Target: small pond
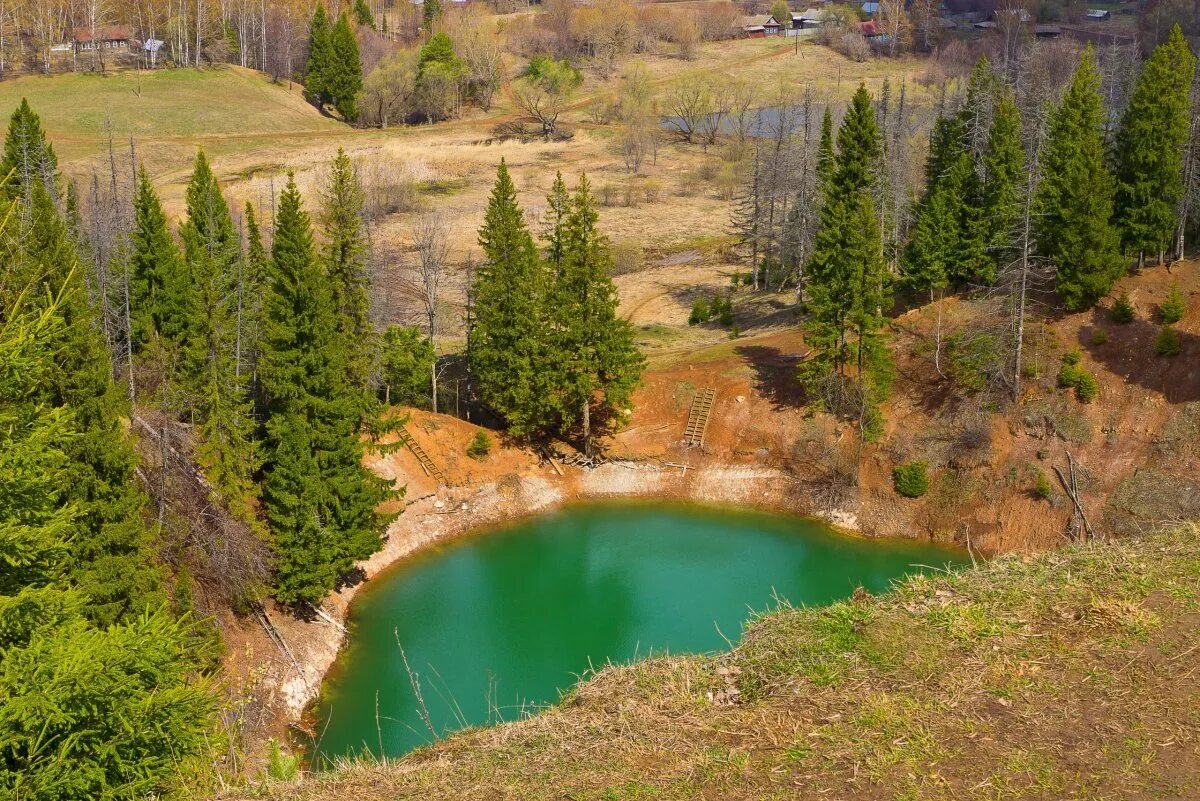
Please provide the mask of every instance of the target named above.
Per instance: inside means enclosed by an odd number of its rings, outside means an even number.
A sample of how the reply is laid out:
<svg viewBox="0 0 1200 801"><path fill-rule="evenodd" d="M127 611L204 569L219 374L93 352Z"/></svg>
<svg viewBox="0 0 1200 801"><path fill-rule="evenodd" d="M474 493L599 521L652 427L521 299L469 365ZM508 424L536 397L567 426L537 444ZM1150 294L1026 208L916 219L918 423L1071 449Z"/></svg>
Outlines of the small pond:
<svg viewBox="0 0 1200 801"><path fill-rule="evenodd" d="M858 539L840 535L817 522L794 517L693 506L650 503L574 506L424 551L365 585L353 604L347 643L325 686L316 712L319 741L311 753L315 767L337 757L365 751L394 757L433 740L414 690L414 674L433 729L440 735L461 727L513 719L552 701L591 667L661 653L707 652L725 648L754 613L776 606L776 597L797 605L826 604L849 596L858 585L879 593L905 573L963 563L962 553L914 541Z"/></svg>

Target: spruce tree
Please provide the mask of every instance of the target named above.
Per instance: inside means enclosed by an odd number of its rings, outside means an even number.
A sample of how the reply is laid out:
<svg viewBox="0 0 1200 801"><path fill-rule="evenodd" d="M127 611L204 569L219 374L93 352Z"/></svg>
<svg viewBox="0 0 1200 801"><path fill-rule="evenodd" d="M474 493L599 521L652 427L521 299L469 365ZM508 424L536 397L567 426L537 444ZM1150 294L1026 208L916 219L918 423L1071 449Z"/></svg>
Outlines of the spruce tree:
<svg viewBox="0 0 1200 801"><path fill-rule="evenodd" d="M581 176L561 229L561 265L551 298L556 326L552 341L562 360L562 374L556 377L564 404L562 411L565 424L579 426L585 454L591 455L594 431L598 424L619 424L638 381L645 360L634 344L632 327L617 315L618 294L610 276L612 261L607 240L597 229L598 215L586 176Z"/></svg>
<svg viewBox="0 0 1200 801"><path fill-rule="evenodd" d="M369 280L367 260L367 244L363 221L364 193L356 171L348 155L340 148L331 165L322 195L321 220L326 253L325 260L333 304L340 319L340 328L354 348L348 353L346 366L349 385L366 399L372 374L376 336L370 317Z"/></svg>
<svg viewBox="0 0 1200 801"><path fill-rule="evenodd" d="M44 183L36 180L31 186L27 223L5 230L5 251L23 254L17 265L7 265L6 295L19 287L28 288L24 300L38 309L61 293L62 299L55 311L62 321L52 341L55 358L52 369L41 378L39 399L48 409L69 408L77 433L65 447L70 459L69 478L64 485L64 499L78 508L77 528L66 567L70 583L89 599L85 616L103 626L130 619L161 601L160 577L150 562L151 539L140 517L144 499L135 481L136 457L123 432L122 418L128 415L123 396L110 377L110 355L84 287L83 274L68 230L59 215Z"/></svg>
<svg viewBox="0 0 1200 801"><path fill-rule="evenodd" d="M53 147L47 140L38 115L34 113L24 97L21 103L11 116L4 146L3 157L0 161L0 180L6 179L5 192L11 198L22 196L28 198L33 180L40 180L54 194L54 180L57 174L57 158Z"/></svg>
<svg viewBox="0 0 1200 801"><path fill-rule="evenodd" d="M806 339L819 353L804 367L804 378L812 389L833 375L845 386L857 386L857 393L838 392L844 399L856 393L863 400L858 409L834 408L835 413L857 413L864 435L877 433L879 420L876 404L881 397L887 354L882 335L883 311L889 304L890 284L882 251L882 239L872 194L881 151L880 138L869 93L861 85L854 97L838 133L836 158L829 178L824 183L820 223L808 269L809 317L806 326ZM857 377L850 381L846 367L854 363Z"/></svg>
<svg viewBox="0 0 1200 801"><path fill-rule="evenodd" d="M1020 115L1010 88L1000 87L993 110L986 150L983 160L983 182L979 217L981 228L980 238L990 262L985 281L990 284L1015 254L1016 229L1021 216L1024 191L1025 153L1021 137L1022 132Z"/></svg>
<svg viewBox="0 0 1200 801"><path fill-rule="evenodd" d="M1156 47L1144 64L1125 111L1116 138L1115 155L1117 188L1115 201L1116 215L1126 252L1138 254L1140 265L1148 252L1161 256L1169 248L1176 225L1176 212L1183 193L1183 157L1189 134L1190 91L1196 62L1179 26L1175 24L1166 41Z"/></svg>
<svg viewBox="0 0 1200 801"><path fill-rule="evenodd" d="M133 325L133 342L136 349L144 347L157 335L178 346L182 345L192 317L192 288L185 262L171 234L159 199L144 168L139 171L138 183L134 200L134 227L131 233L130 276L130 302Z"/></svg>
<svg viewBox="0 0 1200 801"><path fill-rule="evenodd" d="M377 26L371 10L366 0L354 0L353 8L356 24L373 29Z"/></svg>
<svg viewBox="0 0 1200 801"><path fill-rule="evenodd" d="M347 340L339 331L339 318L324 270L317 257L310 222L292 176L280 200L273 245L260 375L267 408L264 501L278 556L276 598L286 603L318 603L342 574L378 548L384 520L374 508L393 494L361 464L363 451L357 432L361 406L359 396L346 381Z"/></svg>
<svg viewBox="0 0 1200 801"><path fill-rule="evenodd" d="M342 14L332 28L329 39L332 58L331 67L327 74L324 86L329 101L347 122L353 122L358 116L357 102L363 87L362 65L358 45L352 28L346 15Z"/></svg>
<svg viewBox="0 0 1200 801"><path fill-rule="evenodd" d="M331 39L331 32L327 13L323 3L318 3L311 18L309 28L308 57L304 72L304 88L309 100L319 107L331 101L330 84L335 59Z"/></svg>
<svg viewBox="0 0 1200 801"><path fill-rule="evenodd" d="M242 355L246 365L251 397L258 400L261 396L257 375L258 360L261 352L263 305L270 272L270 257L264 246L261 232L253 205L247 200L244 209L244 217L246 229L246 255L243 263L242 312L240 339Z"/></svg>
<svg viewBox="0 0 1200 801"><path fill-rule="evenodd" d="M818 150L816 171L819 182L823 188L832 177L835 169L835 156L832 113L830 107L826 105L822 119Z"/></svg>
<svg viewBox="0 0 1200 801"><path fill-rule="evenodd" d="M1106 294L1124 271L1124 263L1119 251L1119 235L1112 224L1114 181L1107 165L1104 137L1105 115L1100 94L1100 77L1090 43L1085 49L1073 78L1061 103L1051 115L1047 142L1042 158L1042 174L1034 204L1036 219L1035 237L1040 254L1056 267L1056 290L1068 310L1077 310L1089 307Z"/></svg>
<svg viewBox="0 0 1200 801"><path fill-rule="evenodd" d="M130 799L172 796L212 743L208 736L215 721L215 693L193 674L200 662L186 637L187 625L176 623L160 610L161 600L129 612L121 624L110 614L111 596L89 594L104 585L78 582L81 551L93 553L96 535L89 520L95 505L134 485L131 473L119 486L100 486L98 496L89 499L74 483L93 468L77 462L79 441L96 439L69 405L46 406L46 385L60 383L64 368L62 346L74 336L62 314L84 294L69 266L52 278L44 277L0 298L0 528L0 699L0 797L70 801L88 798ZM24 260L35 254L18 246L6 217L0 224L5 276L28 275ZM137 584L140 574L157 572L147 560L135 559L112 562L112 551L101 557L105 571L124 571L126 586ZM107 439L110 445L124 444L119 431ZM116 528L109 528L109 546L115 545Z"/></svg>
<svg viewBox="0 0 1200 801"><path fill-rule="evenodd" d="M553 427L556 414L550 397L552 364L543 354L546 338L543 303L548 288L547 271L539 256L516 199L516 191L503 158L497 170L497 179L490 196L478 240L485 258L476 272L472 295L472 323L468 336L468 362L482 402L507 421L511 435L526 437Z"/></svg>
<svg viewBox="0 0 1200 801"><path fill-rule="evenodd" d="M202 151L198 153L186 193L187 219L180 232L191 285L190 315L183 352L183 379L190 396L190 404L199 418L197 454L202 467L230 510L248 520L251 516L249 503L257 491L252 478L259 464L254 434L255 422L245 374L240 373L237 358L237 278L242 257L238 235L216 179Z"/></svg>
<svg viewBox="0 0 1200 801"><path fill-rule="evenodd" d="M562 272L565 246L565 227L571 208L571 198L560 170L557 174L547 198L547 207L544 213L542 237L547 244L546 257L552 274L557 277Z"/></svg>
<svg viewBox="0 0 1200 801"><path fill-rule="evenodd" d="M441 0L424 0L422 7L423 25L423 31L427 39L433 34L433 30L434 24L442 17L442 5Z"/></svg>

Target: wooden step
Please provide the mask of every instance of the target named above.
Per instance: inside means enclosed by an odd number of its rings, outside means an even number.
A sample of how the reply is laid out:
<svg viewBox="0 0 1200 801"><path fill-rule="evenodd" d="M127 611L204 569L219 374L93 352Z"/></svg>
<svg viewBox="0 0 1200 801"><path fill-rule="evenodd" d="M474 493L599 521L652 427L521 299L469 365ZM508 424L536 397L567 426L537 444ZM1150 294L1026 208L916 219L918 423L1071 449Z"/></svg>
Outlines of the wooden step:
<svg viewBox="0 0 1200 801"><path fill-rule="evenodd" d="M400 441L416 456L424 471L440 484L446 484L445 476L431 459L423 448L403 425L400 425L397 430Z"/></svg>
<svg viewBox="0 0 1200 801"><path fill-rule="evenodd" d="M697 392L692 401L684 434L685 443L690 447L698 447L702 445L703 441L714 403L715 395L715 389L705 388Z"/></svg>

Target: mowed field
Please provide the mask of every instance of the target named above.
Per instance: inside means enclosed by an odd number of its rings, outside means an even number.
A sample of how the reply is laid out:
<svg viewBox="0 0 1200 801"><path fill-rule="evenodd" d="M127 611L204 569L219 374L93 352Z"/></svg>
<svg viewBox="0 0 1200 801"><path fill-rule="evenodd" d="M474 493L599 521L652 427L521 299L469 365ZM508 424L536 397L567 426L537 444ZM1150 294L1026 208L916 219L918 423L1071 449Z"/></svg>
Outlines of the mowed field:
<svg viewBox="0 0 1200 801"><path fill-rule="evenodd" d="M342 147L357 161L369 196L378 199L373 234L394 319L404 321L417 310L408 244L413 223L421 213L444 213L453 230L452 259L458 266L479 255L475 236L498 163L504 158L512 171L524 208L535 225L556 172L561 171L570 185L585 171L602 200L601 225L616 245L640 255L637 273L620 278L624 310L637 325L685 327L692 296L683 284L719 288L737 267L729 261L731 195L746 161L747 146L683 144L664 131L656 157L645 163L640 176L629 175L620 150L619 125L595 125L588 109L598 100L618 97L621 71L606 79L591 71L561 121L575 135L561 142L494 140L494 126L517 115L506 84L490 113L468 108L462 118L432 125L360 130L328 118L305 101L298 85L273 82L262 73L231 67L32 77L0 83L0 110L12 109L26 96L40 117L58 152L63 172L87 187L93 173L107 175L109 131L114 139L120 180L128 182L130 137L173 218L182 217L184 189L197 149L205 149L235 210L247 201L267 211L289 172L294 172L312 210L329 159ZM705 44L691 61L668 52L639 56L664 112L673 86L705 79L743 79L758 86L758 105L772 105L781 95L811 89L816 102L840 106L862 81L876 91L885 79L906 83L911 103L929 105L931 91L920 84L926 63L915 59L855 63L820 45L766 40L739 40ZM462 306L465 282L451 278L445 288L447 334L452 334ZM505 73L511 80L522 64L510 57ZM398 192L405 197L398 205L389 199Z"/></svg>

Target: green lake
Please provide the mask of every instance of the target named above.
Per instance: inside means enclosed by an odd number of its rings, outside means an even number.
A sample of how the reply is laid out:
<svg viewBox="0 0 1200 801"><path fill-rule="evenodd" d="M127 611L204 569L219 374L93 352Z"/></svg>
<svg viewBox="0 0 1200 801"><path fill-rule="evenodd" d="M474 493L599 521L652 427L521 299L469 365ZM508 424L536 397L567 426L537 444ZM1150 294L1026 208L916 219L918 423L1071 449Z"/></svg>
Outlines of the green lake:
<svg viewBox="0 0 1200 801"><path fill-rule="evenodd" d="M347 643L324 687L317 711L318 742L311 752L316 767L331 758L365 752L395 756L432 741L400 649L417 677L432 726L440 735L465 726L513 719L553 701L591 667L661 653L707 652L726 648L753 614L776 606L778 597L798 606L826 604L849 596L858 585L879 593L905 573L963 563L963 553L915 541L858 539L839 535L817 522L793 517L662 503L571 506L479 536L464 538L406 560L364 586L352 606Z"/></svg>

